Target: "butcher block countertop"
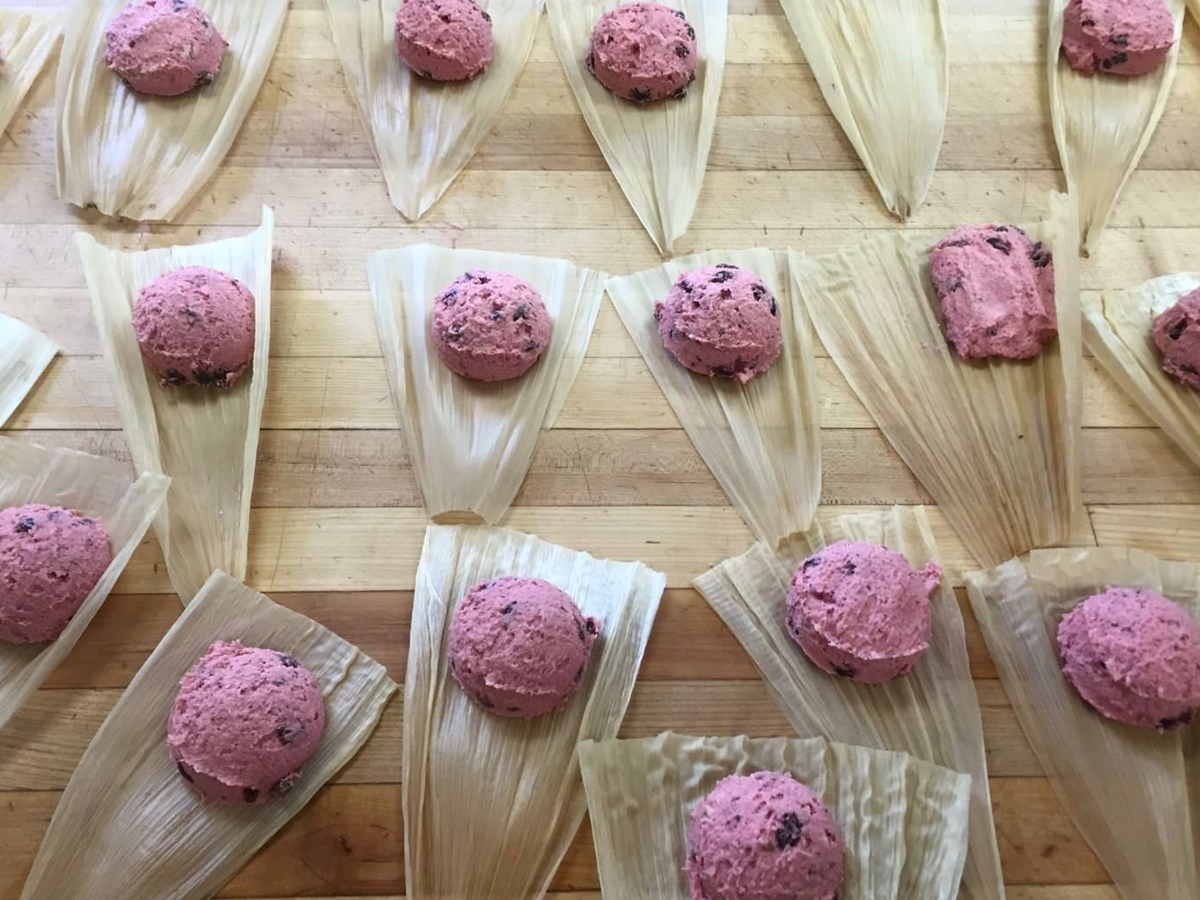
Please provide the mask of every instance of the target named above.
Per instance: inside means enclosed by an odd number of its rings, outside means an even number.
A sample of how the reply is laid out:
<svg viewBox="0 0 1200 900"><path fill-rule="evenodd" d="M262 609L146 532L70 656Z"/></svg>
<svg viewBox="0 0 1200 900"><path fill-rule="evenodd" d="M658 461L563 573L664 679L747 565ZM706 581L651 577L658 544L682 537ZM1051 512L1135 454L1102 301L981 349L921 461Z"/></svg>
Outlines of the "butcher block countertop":
<svg viewBox="0 0 1200 900"><path fill-rule="evenodd" d="M55 194L52 70L43 74L0 144L0 310L45 331L63 351L9 425L8 433L27 440L128 459L72 235L81 228L112 245L136 248L212 239L250 231L267 203L277 215L270 378L253 505L249 583L361 646L403 681L415 569L426 524L386 383L368 291L366 260L371 251L419 242L549 255L620 275L658 264L658 253L628 206L576 107L543 21L526 73L477 157L422 223L409 227L393 209L338 63L321 0L294 0L280 45L257 103L220 171L172 227L111 222L60 203ZM669 729L700 734L788 735L787 723L740 646L690 585L694 575L747 547L752 537L691 445L607 299L581 372L555 430L545 434L506 525L609 558L641 559L667 574L668 586L621 735L634 737ZM709 170L692 225L677 252L757 245L819 254L895 226L827 108L776 0L730 0L728 64ZM1048 192L1064 188L1049 122L1043 43L1043 0L949 0L953 69L948 125L933 189L908 228L933 235L963 223L1029 221L1046 212ZM65 783L97 727L180 611L154 537L147 537L109 600L68 659L0 737L0 900L16 899ZM366 749L223 890L225 898L396 897L404 893L400 783L401 703L393 701ZM935 533L967 618L971 660L983 711L997 830L1011 900L1115 900L1108 877L1055 798L1019 728L961 591L961 572L974 564L941 515L931 510ZM1083 489L1097 543L1134 546L1171 558L1200 558L1200 476L1089 358L1084 370ZM1131 285L1160 274L1200 268L1200 30L1188 21L1173 95L1155 138L1123 194L1099 253L1081 266L1084 291ZM824 467L822 521L847 510L930 502L818 345ZM557 898L599 898L590 828L585 824L552 883Z"/></svg>

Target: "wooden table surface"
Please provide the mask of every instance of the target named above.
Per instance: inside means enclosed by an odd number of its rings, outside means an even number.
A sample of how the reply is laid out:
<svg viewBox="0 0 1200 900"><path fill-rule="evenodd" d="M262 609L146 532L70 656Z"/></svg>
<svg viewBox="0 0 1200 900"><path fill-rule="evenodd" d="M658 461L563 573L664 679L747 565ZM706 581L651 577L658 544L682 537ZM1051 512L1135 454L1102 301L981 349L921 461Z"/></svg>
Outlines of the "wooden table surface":
<svg viewBox="0 0 1200 900"><path fill-rule="evenodd" d="M559 256L620 275L658 263L656 251L629 208L576 109L544 22L527 69L504 113L466 172L420 225L408 227L391 207L358 114L348 94L319 0L296 0L264 88L223 168L172 227L108 223L60 203L54 194L53 77L43 74L0 146L0 310L44 330L64 351L8 427L18 437L127 459L71 234L82 228L117 246L142 247L207 240L252 229L264 202L278 215L271 373L254 499L249 583L334 629L404 677L413 581L425 520L394 416L370 308L365 261L371 251L422 241ZM545 435L507 524L572 547L620 558L639 558L667 573L669 586L622 733L787 734L788 727L745 653L689 585L693 575L750 544L750 535L690 444L607 300L585 364L557 428ZM894 226L827 109L775 0L730 0L729 61L709 171L692 226L678 252L760 245L819 253ZM1040 0L950 0L953 70L948 128L933 189L909 227L935 233L969 222L1029 220L1046 211L1047 192L1064 187L1048 119ZM179 612L154 539L149 537L73 654L0 737L0 900L17 898L61 791L94 730ZM399 702L393 702L368 747L227 886L222 896L247 898L389 896L403 894ZM1098 543L1129 544L1172 557L1200 557L1200 476L1089 359L1085 368L1084 491ZM1171 103L1139 170L1131 179L1098 255L1082 265L1084 290L1126 286L1159 274L1200 267L1200 31L1189 21ZM1053 795L1017 724L968 610L971 659L983 710L1003 866L1013 900L1115 900L1105 872ZM820 351L824 470L822 518L848 509L930 500L881 436L829 359ZM559 895L588 896L599 886L586 824L553 882ZM957 582L972 561L936 510L932 513L942 554Z"/></svg>

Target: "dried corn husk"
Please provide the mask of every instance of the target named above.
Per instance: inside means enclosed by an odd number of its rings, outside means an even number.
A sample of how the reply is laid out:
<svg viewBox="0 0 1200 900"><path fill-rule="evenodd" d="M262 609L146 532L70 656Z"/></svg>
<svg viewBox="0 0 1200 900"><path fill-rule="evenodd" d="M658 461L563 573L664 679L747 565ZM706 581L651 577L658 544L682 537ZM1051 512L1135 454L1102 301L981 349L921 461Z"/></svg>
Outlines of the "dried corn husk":
<svg viewBox="0 0 1200 900"><path fill-rule="evenodd" d="M845 850L845 881L839 896L844 900L953 900L957 895L965 852L970 777L900 754L826 742L822 739L722 737L692 737L666 733L653 738L580 743L579 756L588 802L602 890L605 897L654 898L658 900L689 900L684 864L688 850L687 833L692 811L724 776L765 771L787 772L814 790L834 815Z"/></svg>
<svg viewBox="0 0 1200 900"><path fill-rule="evenodd" d="M821 469L817 383L810 325L802 305L793 298L783 259L768 249L708 253L675 260L659 268L608 280L606 287L624 323L691 440L755 536L771 543L810 525L820 497ZM777 298L782 311L783 351L773 367L747 384L694 374L678 363L665 348L653 317L655 300L665 299L676 278L685 271L726 261L756 273Z"/></svg>
<svg viewBox="0 0 1200 900"><path fill-rule="evenodd" d="M215 172L230 148L260 89L282 31L289 0L205 0L203 7L230 44L214 85L176 98L153 98L136 95L108 70L103 60L106 27L129 0L80 0L71 11L57 77L56 102L56 141L59 197L79 207L95 206L102 214L138 220L172 221Z"/></svg>
<svg viewBox="0 0 1200 900"><path fill-rule="evenodd" d="M146 474L135 480L125 466L109 459L63 449L50 449L0 437L0 509L37 503L74 509L101 520L109 535L113 560L59 638L49 644L21 645L0 642L0 731L68 653L101 607L153 520L166 495L169 478Z"/></svg>
<svg viewBox="0 0 1200 900"><path fill-rule="evenodd" d="M829 107L864 164L888 208L903 221L922 204L931 183L943 137L947 112L950 74L945 0L798 0L780 1Z"/></svg>
<svg viewBox="0 0 1200 900"><path fill-rule="evenodd" d="M76 236L116 405L135 466L141 470L172 476L168 499L155 524L173 587L187 604L216 568L245 578L251 494L268 372L273 214L264 207L262 227L246 236L192 246L179 246L140 252L125 252L104 248L86 233ZM210 266L242 281L256 298L256 335L253 368L229 390L163 387L144 364L131 325L132 307L141 288L164 272L191 265Z"/></svg>
<svg viewBox="0 0 1200 900"><path fill-rule="evenodd" d="M1088 348L1109 374L1146 414L1195 464L1200 465L1200 393L1176 381L1162 370L1160 354L1152 339L1151 332L1154 318L1200 285L1200 274L1182 273L1156 278L1131 289L1104 292L1100 298L1083 302L1084 339Z"/></svg>
<svg viewBox="0 0 1200 900"><path fill-rule="evenodd" d="M506 104L526 64L533 45L545 0L477 0L491 14L495 49L493 60L485 71L466 84L438 83L415 76L399 58L394 45L395 16L402 0L325 0L336 47L347 81L363 115L394 206L410 221L416 221L435 204L473 157Z"/></svg>
<svg viewBox="0 0 1200 900"><path fill-rule="evenodd" d="M213 575L145 663L93 739L63 794L22 894L22 900L62 900L69 897L93 900L208 900L357 753L372 732L396 687L382 666L316 622L287 609L218 571ZM216 640L233 640L290 653L310 669L323 690L326 716L325 735L295 789L263 806L219 807L202 805L172 763L166 744L166 724L182 676Z"/></svg>
<svg viewBox="0 0 1200 900"><path fill-rule="evenodd" d="M666 578L641 564L601 560L506 529L432 526L428 529L417 576L405 694L403 733L403 791L407 896L413 900L454 897L542 898L582 819L586 806L574 749L580 740L614 737L625 713ZM453 680L446 663L446 632L459 599L470 586L487 578L510 574L543 578L570 593L586 615L597 617L602 630L579 691L564 710L530 720L503 719L479 710Z"/></svg>
<svg viewBox="0 0 1200 900"><path fill-rule="evenodd" d="M381 343L397 413L426 509L431 517L450 511L473 511L490 524L498 521L516 496L528 470L541 429L553 426L581 366L602 299L604 275L555 259L412 244L401 250L375 252L369 260L369 273ZM482 383L459 377L442 362L432 343L430 325L435 297L458 276L471 269L500 270L524 278L541 293L552 321L552 338L541 359L522 377L504 382Z"/></svg>
<svg viewBox="0 0 1200 900"><path fill-rule="evenodd" d="M612 95L587 70L585 62L594 26L602 14L625 0L548 0L548 13L555 46L582 113L600 149L635 212L662 254L670 256L675 242L687 231L702 185L713 136L725 64L728 0L672 0L668 5L682 10L697 33L699 60L695 80L685 98L640 106Z"/></svg>
<svg viewBox="0 0 1200 900"><path fill-rule="evenodd" d="M1198 810L1194 783L1190 807L1185 769L1200 760L1196 728L1165 734L1115 723L1097 714L1079 697L1061 672L1056 639L1058 622L1075 604L1111 585L1143 587L1160 591L1200 618L1200 564L1162 561L1142 551L1115 548L1034 551L1027 566L1016 558L991 571L967 575L968 596L1009 698L1038 759L1078 828L1102 861L1125 900L1159 897L1169 900L1189 900L1200 895L1196 862ZM1185 765L1185 747L1190 741L1189 762Z"/></svg>
<svg viewBox="0 0 1200 900"><path fill-rule="evenodd" d="M971 675L961 612L947 577L931 599L933 617L931 646L911 674L881 685L870 686L826 674L810 663L786 631L787 599L791 578L804 559L840 539L878 543L903 554L917 570L939 555L924 509L895 507L889 511L839 517L827 536L818 523L811 531L782 542L777 549L760 542L741 555L724 561L695 580L694 584L748 651L797 734L905 753L972 776L970 839L962 896L971 900L998 900L1005 895L992 814L980 708Z"/></svg>
<svg viewBox="0 0 1200 900"><path fill-rule="evenodd" d="M887 438L937 502L976 558L990 566L1034 547L1066 543L1084 531L1078 450L1081 420L1081 348L1075 206L1065 197L1053 194L1049 220L1030 228L1032 238L1045 242L1054 253L1059 337L1033 361L961 361L944 338L938 301L927 272L932 240L896 233L869 240L824 257L806 258L792 252L792 280L832 358Z"/></svg>
<svg viewBox="0 0 1200 900"><path fill-rule="evenodd" d="M16 319L0 314L0 427L16 410L58 352L57 346L44 335Z"/></svg>
<svg viewBox="0 0 1200 900"><path fill-rule="evenodd" d="M59 14L34 9L0 8L0 56L3 60L3 70L0 74L0 136L5 131L24 97L43 68L61 33L62 25Z"/></svg>
<svg viewBox="0 0 1200 900"><path fill-rule="evenodd" d="M1079 200L1083 252L1088 255L1095 249L1119 194L1148 145L1166 105L1175 74L1184 14L1184 0L1165 0L1175 20L1175 43L1165 63L1153 72L1137 77L1119 77L1075 71L1060 54L1063 29L1063 13L1070 0L1050 0L1047 48L1051 113L1058 151L1070 194Z"/></svg>

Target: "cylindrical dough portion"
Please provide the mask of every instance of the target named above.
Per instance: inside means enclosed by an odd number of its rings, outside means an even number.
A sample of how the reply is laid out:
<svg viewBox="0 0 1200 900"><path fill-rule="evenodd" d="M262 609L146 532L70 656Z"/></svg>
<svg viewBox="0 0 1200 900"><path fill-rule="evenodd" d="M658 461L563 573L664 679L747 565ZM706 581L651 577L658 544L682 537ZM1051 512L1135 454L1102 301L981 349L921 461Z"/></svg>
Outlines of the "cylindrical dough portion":
<svg viewBox="0 0 1200 900"><path fill-rule="evenodd" d="M398 55L407 66L422 77L438 81L464 81L475 77L490 64L495 52L491 16L472 0L405 0L396 13L395 44Z"/></svg>
<svg viewBox="0 0 1200 900"><path fill-rule="evenodd" d="M1163 356L1162 363L1163 370L1181 382L1196 390L1200 390L1200 287L1184 296L1176 303L1156 317L1153 324L1152 335L1155 344Z"/></svg>
<svg viewBox="0 0 1200 900"><path fill-rule="evenodd" d="M110 23L106 32L105 61L109 68L137 92L149 95L175 96L212 83L217 76L228 44L207 14L190 0L134 0Z"/></svg>
<svg viewBox="0 0 1200 900"><path fill-rule="evenodd" d="M1072 0L1064 10L1062 48L1070 66L1081 71L1127 76L1143 75L1159 67L1166 59L1174 43L1174 21L1165 0Z"/></svg>
<svg viewBox="0 0 1200 900"><path fill-rule="evenodd" d="M585 64L601 84L618 97L640 103L647 103L684 96L695 77L698 60L698 48L695 31L682 12L657 3L633 2L616 7L600 17L593 32Z"/></svg>

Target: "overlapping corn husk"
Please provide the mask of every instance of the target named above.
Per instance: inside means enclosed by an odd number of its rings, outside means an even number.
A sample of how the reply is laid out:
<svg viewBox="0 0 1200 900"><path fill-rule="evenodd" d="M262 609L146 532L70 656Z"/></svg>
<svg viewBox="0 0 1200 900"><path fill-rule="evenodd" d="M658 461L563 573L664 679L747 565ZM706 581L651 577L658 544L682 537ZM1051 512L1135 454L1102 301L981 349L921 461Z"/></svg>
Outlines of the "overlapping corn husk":
<svg viewBox="0 0 1200 900"><path fill-rule="evenodd" d="M1096 247L1119 194L1146 149L1165 108L1176 71L1184 13L1184 0L1165 0L1175 20L1175 43L1165 63L1153 72L1137 77L1120 77L1080 72L1072 68L1061 54L1063 13L1070 0L1050 0L1047 48L1051 114L1058 151L1070 194L1079 200L1082 250L1089 255Z"/></svg>
<svg viewBox="0 0 1200 900"><path fill-rule="evenodd" d="M769 249L705 253L673 261L661 267L626 277L609 279L606 287L623 321L687 433L735 507L757 538L772 543L810 525L820 497L821 469L817 383L810 325L802 305L795 300L786 272L786 261ZM777 298L781 311L783 350L771 369L744 386L734 381L697 375L682 367L664 347L653 316L655 300L665 299L676 278L685 271L725 261L756 273Z"/></svg>
<svg viewBox="0 0 1200 900"><path fill-rule="evenodd" d="M1081 339L1075 206L1062 195L1052 195L1049 220L1029 228L1032 239L1042 241L1053 251L1059 336L1033 361L992 360L977 362L962 361L944 338L938 301L928 274L928 256L934 241L898 233L885 235L817 259L792 255L792 281L832 358L887 438L943 510L974 556L985 565L994 565L1034 547L1066 543L1082 535L1086 518L1082 510L1078 445L1081 425Z"/></svg>
<svg viewBox="0 0 1200 900"><path fill-rule="evenodd" d="M42 10L0 7L0 56L3 60L3 68L0 74L0 136L5 131L23 99L47 61L62 31L62 23L60 14Z"/></svg>
<svg viewBox="0 0 1200 900"><path fill-rule="evenodd" d="M336 47L349 86L359 105L394 206L411 222L420 219L438 200L476 153L506 104L526 64L533 45L545 0L477 0L490 13L495 44L494 58L485 71L467 83L438 83L415 76L399 58L393 40L396 13L403 0L325 0Z"/></svg>
<svg viewBox="0 0 1200 900"><path fill-rule="evenodd" d="M931 183L943 137L948 106L950 72L945 0L781 0L782 6L829 107L861 159L888 209L903 221L922 204Z"/></svg>
<svg viewBox="0 0 1200 900"><path fill-rule="evenodd" d="M57 346L44 335L16 319L0 314L0 428L4 425L39 379L58 351Z"/></svg>
<svg viewBox="0 0 1200 900"><path fill-rule="evenodd" d="M604 157L638 217L663 255L670 255L677 240L687 231L703 181L714 131L725 63L728 0L673 0L668 5L682 10L697 33L699 60L695 79L685 99L641 105L614 96L585 68L592 31L601 15L625 0L548 0L548 14L555 45L578 105Z"/></svg>
<svg viewBox="0 0 1200 900"><path fill-rule="evenodd" d="M358 752L376 726L387 702L397 688L380 664L314 621L278 605L221 572L215 573L141 668L92 741L65 790L21 896L23 900L62 900L67 897L94 900L208 900ZM326 719L324 736L294 789L262 806L216 807L202 804L178 771L167 750L166 725L181 677L217 640L235 640L292 654L310 669L323 691Z"/></svg>
<svg viewBox="0 0 1200 900"><path fill-rule="evenodd" d="M135 466L142 471L168 474L172 479L168 500L154 524L174 589L187 604L216 568L243 579L246 571L250 504L268 370L272 249L274 216L264 207L262 226L246 236L192 246L179 246L140 252L123 252L105 248L83 232L76 236L116 405ZM238 278L256 299L256 333L253 368L230 389L162 386L143 361L131 324L133 305L141 288L163 273L185 266L208 266Z"/></svg>
<svg viewBox="0 0 1200 900"><path fill-rule="evenodd" d="M1154 318L1200 285L1200 274L1182 273L1156 278L1131 289L1104 292L1100 298L1083 302L1084 339L1088 348L1118 385L1131 397L1148 417L1196 464L1200 467L1200 393L1174 379L1162 370L1160 353L1152 340L1151 332Z"/></svg>
<svg viewBox="0 0 1200 900"><path fill-rule="evenodd" d="M204 0L204 9L230 44L214 85L175 98L152 98L134 93L104 64L105 29L129 0L79 0L71 11L57 77L56 102L56 141L59 198L80 207L95 207L106 215L153 221L172 221L215 172L231 146L258 93L281 35L289 0Z"/></svg>
<svg viewBox="0 0 1200 900"><path fill-rule="evenodd" d="M970 838L962 897L972 900L998 900L1005 896L990 798L981 714L970 670L962 615L947 576L932 597L932 637L929 649L910 674L882 685L867 685L828 675L809 662L787 632L787 598L792 575L805 558L844 538L880 544L903 554L917 570L939 555L923 508L894 507L891 511L839 517L827 536L818 524L811 531L782 542L776 549L760 542L738 557L727 559L695 580L696 587L748 651L799 736L819 736L845 743L906 753L971 776Z"/></svg>
<svg viewBox="0 0 1200 900"><path fill-rule="evenodd" d="M430 526L417 574L406 683L403 734L403 789L407 896L413 900L454 897L542 898L587 809L574 752L578 741L614 737L625 713L666 578L641 564L600 560L505 529ZM530 720L505 719L481 711L453 681L446 659L446 633L460 597L472 584L501 574L541 577L570 594L585 614L598 618L601 630L580 689L565 709Z"/></svg>
<svg viewBox="0 0 1200 900"><path fill-rule="evenodd" d="M692 737L668 733L643 740L584 741L579 748L602 890L606 897L689 900L684 864L688 851L687 832L693 810L724 776L762 771L787 772L816 792L835 818L845 851L845 881L839 897L846 900L952 900L957 896L965 853L970 777L900 754L811 739L724 737Z"/></svg>
<svg viewBox="0 0 1200 900"><path fill-rule="evenodd" d="M382 349L400 425L428 515L433 516L452 511L472 511L489 523L496 523L508 508L524 480L542 429L553 426L582 364L602 299L604 275L556 259L412 244L401 250L375 252L369 260L369 273ZM435 297L458 276L471 269L500 270L523 278L541 293L552 322L551 340L541 359L521 378L487 384L460 377L442 362L432 342L430 325Z"/></svg>
<svg viewBox="0 0 1200 900"><path fill-rule="evenodd" d="M146 474L135 480L124 466L112 460L63 449L49 449L0 437L0 509L37 503L74 509L100 520L109 534L112 561L61 635L51 643L18 645L0 641L0 730L69 652L101 607L153 520L166 495L169 478Z"/></svg>
<svg viewBox="0 0 1200 900"><path fill-rule="evenodd" d="M1168 733L1126 726L1101 717L1080 698L1061 672L1056 639L1060 619L1077 603L1111 585L1142 587L1160 591L1200 619L1200 564L1163 561L1137 549L1105 548L1034 551L1027 566L1016 558L990 571L966 576L971 604L1012 705L1034 752L1075 824L1103 863L1125 900L1190 900L1200 895L1196 860L1200 842L1200 795L1194 783L1200 758L1200 728Z"/></svg>

